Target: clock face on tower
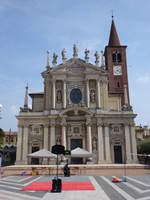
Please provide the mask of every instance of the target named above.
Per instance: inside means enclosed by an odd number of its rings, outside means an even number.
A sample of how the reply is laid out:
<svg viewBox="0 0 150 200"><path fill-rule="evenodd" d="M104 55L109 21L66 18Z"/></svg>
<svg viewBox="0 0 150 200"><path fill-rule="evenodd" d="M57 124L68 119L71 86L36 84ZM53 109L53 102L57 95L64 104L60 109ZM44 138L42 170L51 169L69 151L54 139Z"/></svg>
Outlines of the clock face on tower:
<svg viewBox="0 0 150 200"><path fill-rule="evenodd" d="M122 75L122 66L121 65L117 65L113 67L113 73L115 76L119 76Z"/></svg>
<svg viewBox="0 0 150 200"><path fill-rule="evenodd" d="M79 88L75 88L71 90L70 94L70 98L72 102L72 103L77 104L79 104L82 98L82 93L80 89Z"/></svg>

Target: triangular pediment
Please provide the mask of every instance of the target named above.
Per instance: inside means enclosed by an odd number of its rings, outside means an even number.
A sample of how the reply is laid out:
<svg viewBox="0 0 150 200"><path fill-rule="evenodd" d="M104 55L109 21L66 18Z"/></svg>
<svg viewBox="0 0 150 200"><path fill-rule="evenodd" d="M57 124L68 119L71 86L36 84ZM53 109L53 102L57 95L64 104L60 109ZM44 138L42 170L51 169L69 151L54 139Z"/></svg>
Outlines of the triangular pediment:
<svg viewBox="0 0 150 200"><path fill-rule="evenodd" d="M94 65L90 63L87 63L83 60L79 58L74 58L67 60L66 63L61 63L63 64L58 65L54 68L51 69L51 72L71 72L75 73L86 72L96 72L101 70L101 68Z"/></svg>

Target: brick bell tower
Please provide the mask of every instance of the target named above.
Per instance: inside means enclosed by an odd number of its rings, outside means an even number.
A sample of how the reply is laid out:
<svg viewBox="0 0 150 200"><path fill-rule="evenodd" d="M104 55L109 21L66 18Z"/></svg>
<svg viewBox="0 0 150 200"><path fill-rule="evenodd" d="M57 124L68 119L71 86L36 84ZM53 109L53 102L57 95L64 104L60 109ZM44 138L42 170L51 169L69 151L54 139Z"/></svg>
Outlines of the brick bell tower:
<svg viewBox="0 0 150 200"><path fill-rule="evenodd" d="M105 48L105 54L104 52L105 59L106 69L108 72L108 77L109 81L108 83L109 95L112 96L121 96L121 103L122 107L127 108L131 108L130 105L129 95L128 82L127 68L126 55L126 50L127 46L121 45L120 42L116 29L113 17L112 15L112 21L109 39L109 43L108 44Z"/></svg>

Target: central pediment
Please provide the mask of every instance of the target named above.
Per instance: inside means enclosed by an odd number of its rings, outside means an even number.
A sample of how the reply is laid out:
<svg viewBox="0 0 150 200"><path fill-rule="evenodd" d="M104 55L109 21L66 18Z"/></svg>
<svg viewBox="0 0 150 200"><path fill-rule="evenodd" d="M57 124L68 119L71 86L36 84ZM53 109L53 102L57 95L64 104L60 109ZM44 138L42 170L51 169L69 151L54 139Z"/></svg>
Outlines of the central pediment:
<svg viewBox="0 0 150 200"><path fill-rule="evenodd" d="M52 74L54 71L54 73L67 72L77 73L84 72L94 72L101 71L101 68L94 65L90 63L87 63L83 60L79 58L72 58L68 60L64 63L60 64L53 68L51 70Z"/></svg>

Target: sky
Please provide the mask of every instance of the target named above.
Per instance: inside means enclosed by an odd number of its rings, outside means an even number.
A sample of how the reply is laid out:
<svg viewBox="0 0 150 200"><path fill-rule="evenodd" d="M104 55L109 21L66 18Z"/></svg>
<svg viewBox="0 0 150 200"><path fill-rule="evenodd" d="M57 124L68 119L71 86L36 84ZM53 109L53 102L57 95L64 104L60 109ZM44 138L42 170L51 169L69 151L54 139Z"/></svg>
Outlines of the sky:
<svg viewBox="0 0 150 200"><path fill-rule="evenodd" d="M28 81L29 87L29 92L34 92L43 91L43 80L40 73L45 70L46 62L46 52L49 48L51 61L54 52L58 54L58 63L61 63L61 52L64 47L67 51L67 59L71 58L73 53L73 44L77 44L80 58L84 58L84 51L87 47L90 51L90 62L94 63L94 52L103 50L108 43L111 21L112 9L113 11L114 19L118 34L122 45L127 45L127 58L130 98L131 104L135 113L137 114L136 120L136 124L146 125L150 126L150 60L149 62L150 54L150 0L143 1L139 0L76 0L0 0L0 103L3 106L0 121L0 125L5 131L11 129L17 131L17 121L15 116L17 115L20 107L24 105L25 86ZM28 103L31 104L31 99Z"/></svg>

